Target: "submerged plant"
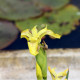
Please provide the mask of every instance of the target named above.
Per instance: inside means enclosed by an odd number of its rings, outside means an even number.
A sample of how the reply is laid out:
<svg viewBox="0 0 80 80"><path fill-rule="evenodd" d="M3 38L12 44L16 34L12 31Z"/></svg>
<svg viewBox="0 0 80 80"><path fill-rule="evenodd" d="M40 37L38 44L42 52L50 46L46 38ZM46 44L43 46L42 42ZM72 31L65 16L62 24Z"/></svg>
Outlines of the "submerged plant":
<svg viewBox="0 0 80 80"><path fill-rule="evenodd" d="M32 30L27 29L23 31L22 30L21 37L22 38L26 38L27 40L30 53L35 56L36 60L36 72L37 80L47 80L47 56L45 50L47 45L46 44L44 41L41 43L42 38L46 35L48 35L54 38L59 38L60 40L61 35L55 33L51 30L47 29L47 26L39 31L38 32L37 26L34 26ZM58 79L54 79L52 80L56 80Z"/></svg>

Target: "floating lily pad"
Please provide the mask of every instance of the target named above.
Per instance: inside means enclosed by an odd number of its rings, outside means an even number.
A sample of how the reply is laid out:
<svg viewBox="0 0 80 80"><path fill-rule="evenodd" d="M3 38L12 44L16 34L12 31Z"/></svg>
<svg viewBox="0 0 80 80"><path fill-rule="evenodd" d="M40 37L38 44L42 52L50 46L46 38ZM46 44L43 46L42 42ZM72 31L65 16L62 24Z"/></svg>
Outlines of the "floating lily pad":
<svg viewBox="0 0 80 80"><path fill-rule="evenodd" d="M18 20L22 19L20 20L25 19L31 17L33 17L37 16L41 14L41 11L33 4L32 0L0 0L0 18L12 20Z"/></svg>
<svg viewBox="0 0 80 80"><path fill-rule="evenodd" d="M78 8L72 5L70 5L66 6L64 9L60 10L62 11L54 12L51 17L53 17L55 19L57 19L55 20L59 23L66 22L73 22L73 21L78 19L79 17L80 19L80 15L78 15L79 10L78 9Z"/></svg>
<svg viewBox="0 0 80 80"><path fill-rule="evenodd" d="M45 23L46 24L48 25L48 29L50 29L54 31L56 33L58 33L62 35L68 34L73 30L76 28L74 27L76 23L77 22L78 22L79 17L80 19L80 15L76 14L79 12L78 8L77 8L74 6L70 6L72 5L68 6L61 10L57 12L54 12L50 14L48 14L40 18L36 19L28 19L24 21L16 22L17 27L21 30L24 30L28 28L29 29L33 28L33 26L38 25L38 26L40 29L42 24L42 27Z"/></svg>
<svg viewBox="0 0 80 80"><path fill-rule="evenodd" d="M16 24L17 28L18 27L20 31L27 29L31 29L36 25L38 25L39 28L42 24L46 23L45 24L47 23L45 17L40 17L42 18L34 19L28 19L24 21L17 21Z"/></svg>
<svg viewBox="0 0 80 80"><path fill-rule="evenodd" d="M54 9L58 9L64 6L68 3L69 3L70 0L35 0L35 2L43 5L44 6L50 6L54 8Z"/></svg>
<svg viewBox="0 0 80 80"><path fill-rule="evenodd" d="M16 27L11 23L10 22L0 21L0 49L2 49L8 46L16 39L18 35L18 31Z"/></svg>
<svg viewBox="0 0 80 80"><path fill-rule="evenodd" d="M58 12L55 12L51 14L51 16L50 17L48 17L48 21L52 24L50 26L49 29L53 30L53 31L61 34L67 34L70 33L73 30L75 29L75 26L78 22L79 19L80 19L80 15L78 13L79 13L79 11L78 8L72 5L68 5L68 6L66 6L65 8ZM52 18L52 21L51 21ZM53 22L52 22L53 21Z"/></svg>

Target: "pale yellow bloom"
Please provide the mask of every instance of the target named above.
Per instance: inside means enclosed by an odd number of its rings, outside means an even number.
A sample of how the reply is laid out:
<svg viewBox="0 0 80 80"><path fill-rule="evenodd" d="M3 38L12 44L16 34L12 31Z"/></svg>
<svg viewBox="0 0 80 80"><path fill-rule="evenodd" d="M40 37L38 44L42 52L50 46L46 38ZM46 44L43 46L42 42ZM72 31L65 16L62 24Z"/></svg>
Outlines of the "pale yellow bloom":
<svg viewBox="0 0 80 80"><path fill-rule="evenodd" d="M52 80L62 80L62 78L66 76L68 71L68 69L67 69L64 71L57 74L55 71L55 68L52 69L52 71L50 67L48 67L48 69L52 77ZM67 80L66 78L65 80Z"/></svg>
<svg viewBox="0 0 80 80"><path fill-rule="evenodd" d="M28 29L25 30L21 32L21 38L26 38L28 42L28 44L29 50L32 55L37 55L38 53L38 45L41 41L42 37L46 36L44 35L49 35L55 38L60 38L62 36L58 34L56 34L52 31L47 29L47 27L46 27L38 32L37 28L36 27L35 25L31 31Z"/></svg>

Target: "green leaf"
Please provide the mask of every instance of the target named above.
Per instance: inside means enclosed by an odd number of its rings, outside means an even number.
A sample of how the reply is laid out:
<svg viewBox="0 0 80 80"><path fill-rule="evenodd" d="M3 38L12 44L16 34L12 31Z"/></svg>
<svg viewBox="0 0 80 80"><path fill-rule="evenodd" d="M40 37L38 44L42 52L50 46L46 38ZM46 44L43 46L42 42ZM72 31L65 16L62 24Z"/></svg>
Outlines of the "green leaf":
<svg viewBox="0 0 80 80"><path fill-rule="evenodd" d="M51 17L52 17L57 20L55 21L59 23L66 22L72 22L80 18L80 14L79 16L78 13L79 11L77 7L72 5L69 5L67 6L61 10L57 12L54 12Z"/></svg>
<svg viewBox="0 0 80 80"><path fill-rule="evenodd" d="M40 15L41 13L41 11L34 5L32 0L0 0L0 18L11 20L20 20L25 19L30 17L34 17Z"/></svg>
<svg viewBox="0 0 80 80"><path fill-rule="evenodd" d="M69 3L70 0L35 0L36 3L41 4L41 6L50 6L54 9L58 9L64 6Z"/></svg>
<svg viewBox="0 0 80 80"><path fill-rule="evenodd" d="M39 51L39 53L36 57L36 61L40 67L42 72L43 80L46 80L47 78L47 57L46 53L44 49L40 48Z"/></svg>
<svg viewBox="0 0 80 80"><path fill-rule="evenodd" d="M16 39L18 35L18 31L16 27L11 23L10 22L0 21L0 49L6 48L8 46Z"/></svg>
<svg viewBox="0 0 80 80"><path fill-rule="evenodd" d="M68 80L69 76L69 70L68 70L66 78Z"/></svg>
<svg viewBox="0 0 80 80"><path fill-rule="evenodd" d="M28 28L28 29L32 29L35 25L38 25L39 30L41 28L43 28L44 24L47 24L48 25L48 29L49 29L55 32L56 33L63 35L69 34L71 31L75 29L75 25L78 21L80 19L80 15L78 15L79 10L78 9L77 7L69 5L69 6L66 7L61 10L57 11L58 12L53 12L49 14L50 13L46 14L45 15L45 16L35 19L28 19L24 21L22 21L16 22L16 26L21 30L24 30Z"/></svg>
<svg viewBox="0 0 80 80"><path fill-rule="evenodd" d="M17 20L16 25L21 31L27 29L31 29L36 25L38 25L39 28L42 24L46 24L46 20L45 17L40 17L42 18L34 19L28 19L24 21L18 21Z"/></svg>
<svg viewBox="0 0 80 80"><path fill-rule="evenodd" d="M54 24L50 24L52 25L48 28L54 31L55 32L59 33L63 35L64 34L68 34L73 30L75 29L75 24L77 24L79 19L80 19L80 15L78 15L79 10L78 9L78 8L72 5L69 5L67 6L63 9L57 12L52 13L51 16L50 16L48 21L51 23L51 18L52 18L54 22L52 23Z"/></svg>

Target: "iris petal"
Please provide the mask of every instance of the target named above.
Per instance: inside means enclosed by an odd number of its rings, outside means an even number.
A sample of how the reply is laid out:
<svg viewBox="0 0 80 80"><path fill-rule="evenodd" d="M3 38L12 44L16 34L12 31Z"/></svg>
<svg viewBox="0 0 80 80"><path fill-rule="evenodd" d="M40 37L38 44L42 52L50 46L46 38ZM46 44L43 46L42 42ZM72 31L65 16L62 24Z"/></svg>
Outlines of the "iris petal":
<svg viewBox="0 0 80 80"><path fill-rule="evenodd" d="M28 42L28 45L30 53L35 56L38 54L38 42Z"/></svg>
<svg viewBox="0 0 80 80"><path fill-rule="evenodd" d="M21 32L21 38L27 38L25 39L29 40L29 37L32 37L32 35L29 31L29 29L27 29Z"/></svg>
<svg viewBox="0 0 80 80"><path fill-rule="evenodd" d="M61 36L62 35L56 34L52 31L51 30L47 30L46 33L46 35L49 35L55 38L60 38Z"/></svg>
<svg viewBox="0 0 80 80"><path fill-rule="evenodd" d="M32 30L32 35L37 37L37 29L35 25L34 28Z"/></svg>
<svg viewBox="0 0 80 80"><path fill-rule="evenodd" d="M65 76L67 75L68 69L67 69L63 72L61 72L57 74L56 75L55 68L53 68L52 71L50 67L49 66L48 69L52 77L52 80L60 80ZM66 79L65 78L65 80L66 80Z"/></svg>
<svg viewBox="0 0 80 80"><path fill-rule="evenodd" d="M43 36L44 37L46 35L52 36L52 37L56 38L60 38L62 36L58 34L56 34L52 31L47 29L47 27L45 27L45 28L38 32L38 35L41 40Z"/></svg>

